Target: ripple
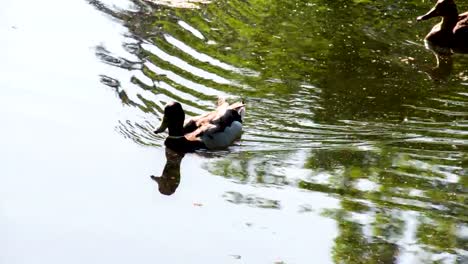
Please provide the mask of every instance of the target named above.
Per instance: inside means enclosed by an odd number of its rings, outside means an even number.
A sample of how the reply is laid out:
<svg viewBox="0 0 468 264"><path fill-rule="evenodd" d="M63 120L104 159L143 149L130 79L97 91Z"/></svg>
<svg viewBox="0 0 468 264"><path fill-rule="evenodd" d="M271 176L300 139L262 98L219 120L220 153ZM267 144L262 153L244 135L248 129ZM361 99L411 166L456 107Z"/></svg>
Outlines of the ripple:
<svg viewBox="0 0 468 264"><path fill-rule="evenodd" d="M153 44L149 43L144 43L142 46L143 49L155 55L161 59L168 62L173 65L187 72L195 75L202 78L214 81L215 82L221 84L234 85L234 82L228 80L222 77L191 65L175 56L170 55L163 51Z"/></svg>
<svg viewBox="0 0 468 264"><path fill-rule="evenodd" d="M340 232L336 241L344 240L346 234L357 234L359 241L373 241L369 248L379 248L378 240L390 244L399 239L397 233L411 229L403 227L401 213L415 212L422 227L431 221L448 226L468 222L466 167L468 143L468 96L462 72L438 81L429 78L432 55L424 50L414 27L408 27L408 17L413 17L416 4L407 2L396 3L355 1L344 6L344 2L310 3L294 2L277 4L236 1L200 5L189 2L152 1L158 8L149 12L125 12L116 15L129 30L134 40L122 45L128 54L115 54L98 45L96 55L104 64L126 70L131 76L130 80L107 73L101 75L101 82L112 88L126 107L139 114L121 119L116 129L123 136L141 145L162 146L165 135L155 135L151 132L159 124L165 103L173 100L181 102L189 117L214 109L217 96L226 97L232 101L242 98L248 104L243 138L227 150L217 152L201 151L197 154L206 158L203 167L213 175L220 176L239 184L247 184L260 188L293 188L305 192L319 192L340 199L340 210L323 213L337 221ZM229 202L263 208L283 209L281 201L235 192L225 192L225 199ZM430 250L457 253L461 244L434 246L429 242L417 242ZM341 16L343 8L361 15L350 18ZM463 58L455 57L457 68L463 69ZM179 3L200 10L179 10ZM387 17L392 17L392 26L381 22ZM357 220L362 216L368 218L369 222ZM412 230L420 236L425 232ZM363 263L376 261L358 259Z"/></svg>
<svg viewBox="0 0 468 264"><path fill-rule="evenodd" d="M144 1L157 5L163 5L176 8L198 9L200 4L207 4L211 2L212 1L204 0L144 0Z"/></svg>
<svg viewBox="0 0 468 264"><path fill-rule="evenodd" d="M220 61L209 56L205 54L198 52L194 49L182 42L171 36L167 34L164 36L166 41L170 44L178 48L194 58L202 62L207 63L225 70L234 72L240 74L244 74L252 76L258 76L259 74L251 70L245 69L239 69L233 66Z"/></svg>
<svg viewBox="0 0 468 264"><path fill-rule="evenodd" d="M227 95L227 94L223 92L207 86L195 82L185 78L175 73L168 70L165 70L157 66L150 62L145 62L145 66L154 73L158 75L164 76L174 82L179 84L186 89L189 89L193 91L193 93L198 93L206 96L217 97L223 97Z"/></svg>
<svg viewBox="0 0 468 264"><path fill-rule="evenodd" d="M202 33L195 28L191 26L187 23L185 21L179 20L177 23L183 28L187 30L191 33L196 37L203 40L204 39L205 39Z"/></svg>

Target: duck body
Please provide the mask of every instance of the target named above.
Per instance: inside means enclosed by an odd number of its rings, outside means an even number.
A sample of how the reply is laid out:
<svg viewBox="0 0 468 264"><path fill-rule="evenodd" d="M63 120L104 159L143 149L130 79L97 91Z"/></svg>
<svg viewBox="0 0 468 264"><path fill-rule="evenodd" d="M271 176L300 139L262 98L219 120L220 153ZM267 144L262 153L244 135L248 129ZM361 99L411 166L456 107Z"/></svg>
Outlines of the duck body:
<svg viewBox="0 0 468 264"><path fill-rule="evenodd" d="M460 15L459 14L459 19L457 25L455 26L453 30L454 36L454 47L453 47L455 52L464 53L468 53L468 12L466 12Z"/></svg>
<svg viewBox="0 0 468 264"><path fill-rule="evenodd" d="M242 123L238 121L233 121L230 125L225 127L222 132L215 133L208 135L202 135L201 140L205 145L207 149L217 149L224 148L232 144L236 140L241 137L242 131Z"/></svg>
<svg viewBox="0 0 468 264"><path fill-rule="evenodd" d="M426 46L431 49L439 53L449 53L453 52L464 53L468 53L468 12L459 14L454 0L438 0L435 6L427 13L417 18L418 21L426 20L435 17L442 17L441 22L435 25L425 38Z"/></svg>
<svg viewBox="0 0 468 264"><path fill-rule="evenodd" d="M243 116L245 112L245 105L241 102L230 105L222 98L218 102L218 106L215 111L185 120L185 114L179 102L172 102L165 106L163 120L160 127L153 132L160 133L169 128L169 135L165 141L166 147L178 152L192 152L199 149L222 149L231 145L235 140L239 139L242 133L242 128Z"/></svg>

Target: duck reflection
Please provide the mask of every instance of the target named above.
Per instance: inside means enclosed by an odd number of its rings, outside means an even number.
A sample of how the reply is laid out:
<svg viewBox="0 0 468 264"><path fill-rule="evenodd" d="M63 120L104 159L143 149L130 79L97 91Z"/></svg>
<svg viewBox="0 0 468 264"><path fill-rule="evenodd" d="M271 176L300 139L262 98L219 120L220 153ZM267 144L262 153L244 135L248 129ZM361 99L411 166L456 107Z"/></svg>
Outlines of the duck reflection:
<svg viewBox="0 0 468 264"><path fill-rule="evenodd" d="M442 53L430 48L430 46L428 46L429 48L433 53L436 59L436 66L430 69L426 70L426 72L432 80L437 81L447 81L452 73L453 69L453 63L452 54L448 53Z"/></svg>
<svg viewBox="0 0 468 264"><path fill-rule="evenodd" d="M184 153L179 153L172 150L168 148L165 149L166 160L166 164L164 168L161 176L157 176L151 175L151 179L155 181L158 185L158 189L161 194L166 195L171 195L175 192L179 185L180 181L180 166L183 156L184 158Z"/></svg>

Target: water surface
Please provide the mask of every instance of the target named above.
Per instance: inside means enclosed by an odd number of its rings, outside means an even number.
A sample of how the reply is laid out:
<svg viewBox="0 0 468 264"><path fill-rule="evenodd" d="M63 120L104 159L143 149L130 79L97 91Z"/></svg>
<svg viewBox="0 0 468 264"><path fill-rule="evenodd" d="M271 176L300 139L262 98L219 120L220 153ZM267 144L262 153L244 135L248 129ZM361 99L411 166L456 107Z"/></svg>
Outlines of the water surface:
<svg viewBox="0 0 468 264"><path fill-rule="evenodd" d="M0 229L7 252L0 260L6 263L57 262L96 263L103 262L240 263L464 263L468 261L468 183L467 179L468 120L468 57L458 54L452 57L452 64L436 65L436 57L423 46L422 38L436 21L416 23L415 18L429 9L431 4L418 1L399 3L395 1L289 1L285 2L239 1L136 1L94 1L51 2L54 12L43 3L9 3L1 31L8 38L0 48L8 63L2 65L1 90L7 101L0 107L2 124L11 129L2 130L3 159L5 163L0 206L5 229ZM181 102L189 115L195 115L214 108L217 96L246 101L248 113L243 138L227 151L188 154L171 166L181 176L170 196L160 195L150 176L164 174L166 159L162 136L150 133L159 124L165 103L175 100ZM467 5L459 3L459 10L468 9ZM46 13L33 12L35 5Z"/></svg>

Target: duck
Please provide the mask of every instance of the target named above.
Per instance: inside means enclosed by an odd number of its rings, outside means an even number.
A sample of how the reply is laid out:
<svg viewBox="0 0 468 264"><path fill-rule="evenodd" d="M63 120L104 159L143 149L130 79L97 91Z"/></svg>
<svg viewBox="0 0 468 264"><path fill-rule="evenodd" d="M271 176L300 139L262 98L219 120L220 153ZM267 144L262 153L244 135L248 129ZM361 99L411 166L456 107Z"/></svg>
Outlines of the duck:
<svg viewBox="0 0 468 264"><path fill-rule="evenodd" d="M229 105L224 98L218 98L217 108L213 111L189 119L185 119L185 113L180 102L170 102L164 108L164 114L161 124L153 133L157 134L161 133L168 129L168 135L164 142L165 146L175 151L184 153L191 152L201 149L215 150L216 149L225 149L235 141L240 138L242 133L243 121L245 114L245 106L244 102L237 102Z"/></svg>
<svg viewBox="0 0 468 264"><path fill-rule="evenodd" d="M435 17L442 17L441 22L435 25L425 38L426 47L442 54L451 54L452 52L463 53L468 53L468 12L466 12L459 14L454 0L438 0L433 8L425 14L417 18L418 21L426 20Z"/></svg>

